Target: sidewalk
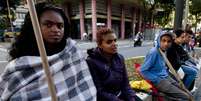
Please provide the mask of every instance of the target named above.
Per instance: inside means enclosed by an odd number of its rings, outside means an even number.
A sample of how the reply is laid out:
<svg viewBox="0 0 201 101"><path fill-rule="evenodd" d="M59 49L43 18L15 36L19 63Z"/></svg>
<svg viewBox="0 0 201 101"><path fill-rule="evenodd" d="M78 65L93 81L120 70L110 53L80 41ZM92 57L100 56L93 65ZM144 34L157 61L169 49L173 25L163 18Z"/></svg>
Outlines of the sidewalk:
<svg viewBox="0 0 201 101"><path fill-rule="evenodd" d="M117 42L118 46L127 45L132 45L133 47L134 41L129 39L122 40L121 39L117 40ZM75 41L79 43L77 44L90 44L94 46L96 45L96 41L84 41L80 40L76 40ZM142 42L142 46L149 45L153 44L153 41L151 40L145 40Z"/></svg>
<svg viewBox="0 0 201 101"><path fill-rule="evenodd" d="M0 48L6 48L6 49L10 47L11 43L12 42L0 42Z"/></svg>

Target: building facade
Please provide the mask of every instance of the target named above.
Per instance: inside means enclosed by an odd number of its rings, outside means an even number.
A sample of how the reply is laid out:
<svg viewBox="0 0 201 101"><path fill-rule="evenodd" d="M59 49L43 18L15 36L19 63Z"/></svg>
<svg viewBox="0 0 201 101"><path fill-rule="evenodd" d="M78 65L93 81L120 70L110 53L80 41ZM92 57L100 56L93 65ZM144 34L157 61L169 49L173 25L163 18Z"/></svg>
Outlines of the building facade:
<svg viewBox="0 0 201 101"><path fill-rule="evenodd" d="M115 33L119 39L123 39L130 38L136 33L142 30L143 26L143 7L140 5L142 4L141 0L65 0L65 1L62 5L63 8L69 20L69 21L71 28L71 34L70 36L75 39L83 39L83 33L92 34L92 39L96 41L96 31L101 27L107 27L112 29Z"/></svg>
<svg viewBox="0 0 201 101"><path fill-rule="evenodd" d="M13 23L14 26L18 28L22 28L20 27L22 26L24 22L25 16L27 14L28 10L27 6L21 5L17 7L15 11L16 17L15 21Z"/></svg>
<svg viewBox="0 0 201 101"><path fill-rule="evenodd" d="M144 26L143 22L144 18L144 10L142 5L143 5L141 0L64 0L64 1L61 5L68 19L68 21L70 25L70 29L69 36L73 38L74 39L84 39L84 33L86 33L91 36L92 36L92 40L96 40L96 31L101 27L107 27L112 29L119 39L127 39L133 37L138 31L142 31ZM19 25L23 24L23 20L27 11L28 11L27 6L28 5L23 6L25 7L18 7L19 10L16 11L16 17L17 15L16 24ZM35 0L36 2L37 3L47 1L45 0ZM27 4L25 2L24 0L23 4Z"/></svg>

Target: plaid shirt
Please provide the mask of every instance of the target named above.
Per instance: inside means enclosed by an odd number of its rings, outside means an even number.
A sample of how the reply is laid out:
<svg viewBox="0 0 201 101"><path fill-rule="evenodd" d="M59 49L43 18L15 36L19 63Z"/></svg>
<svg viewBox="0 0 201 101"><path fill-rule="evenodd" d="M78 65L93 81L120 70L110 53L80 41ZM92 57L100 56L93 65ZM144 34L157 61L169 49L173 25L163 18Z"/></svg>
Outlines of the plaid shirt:
<svg viewBox="0 0 201 101"><path fill-rule="evenodd" d="M81 53L77 48L74 41L68 38L67 43L67 44L64 50L54 55L48 57L50 68L56 89L57 96L59 101L96 101L96 89L93 82L87 65L84 58L81 54ZM30 101L35 100L46 101L50 101L51 99L50 95L48 92L48 87L47 83L45 79L45 74L42 67L41 59L40 57L32 56L24 56L10 62L7 66L3 74L1 75L0 80L0 101L5 101L9 100L14 101Z"/></svg>

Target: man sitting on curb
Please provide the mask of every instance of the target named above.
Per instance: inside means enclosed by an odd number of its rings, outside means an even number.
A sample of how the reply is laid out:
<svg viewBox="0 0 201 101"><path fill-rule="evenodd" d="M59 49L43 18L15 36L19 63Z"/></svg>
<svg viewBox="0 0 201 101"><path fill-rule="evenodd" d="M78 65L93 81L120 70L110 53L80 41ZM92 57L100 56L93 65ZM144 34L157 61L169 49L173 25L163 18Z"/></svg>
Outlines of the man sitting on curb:
<svg viewBox="0 0 201 101"><path fill-rule="evenodd" d="M183 82L187 89L189 89L192 83L195 79L198 72L198 70L196 66L196 63L192 60L188 54L183 48L181 45L182 44L185 42L185 37L187 33L186 33L182 30L177 30L175 31L176 37L173 43L172 42L172 46L167 50L167 57L170 62L176 71L178 71L179 68L182 68L183 72L184 70L185 75L183 79Z"/></svg>
<svg viewBox="0 0 201 101"><path fill-rule="evenodd" d="M171 98L177 101L189 101L190 99L190 98L186 92L180 89L178 84L175 80L170 77L168 72L167 69L165 62L162 56L159 51L159 48L164 52L170 47L173 40L173 36L169 33L165 32L167 33L161 33L157 41L158 42L156 46L150 50L150 51L145 58L144 64L142 66L140 70L140 72L144 78L151 81L151 82L158 90L159 91L167 95L169 99L170 98Z"/></svg>

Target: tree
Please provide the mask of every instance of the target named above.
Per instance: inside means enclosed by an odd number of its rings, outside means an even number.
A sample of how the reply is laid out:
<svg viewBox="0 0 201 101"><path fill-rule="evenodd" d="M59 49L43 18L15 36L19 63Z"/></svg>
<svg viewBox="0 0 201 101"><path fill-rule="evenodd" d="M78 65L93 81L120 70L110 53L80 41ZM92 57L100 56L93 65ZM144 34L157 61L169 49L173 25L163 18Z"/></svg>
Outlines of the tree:
<svg viewBox="0 0 201 101"><path fill-rule="evenodd" d="M173 2L171 2L168 0L166 0L170 2L164 2L165 1L163 0L163 2L161 2L160 5L160 9L162 9L162 11L158 11L154 18L155 18L156 22L164 28L172 19L171 14L172 12L175 8L175 6Z"/></svg>
<svg viewBox="0 0 201 101"><path fill-rule="evenodd" d="M193 23L192 24L193 27L195 27L195 32L197 29L197 22L198 24L201 20L201 8L200 10L201 6L201 0L192 0L190 3L190 8L189 6L190 9L189 10L191 14L190 18ZM194 20L196 21L193 21Z"/></svg>
<svg viewBox="0 0 201 101"><path fill-rule="evenodd" d="M6 19L2 17L0 17L0 31L2 29L6 29L7 25L6 24Z"/></svg>
<svg viewBox="0 0 201 101"><path fill-rule="evenodd" d="M1 24L0 29L4 29L8 27L10 23L10 18L13 22L15 14L14 12L14 8L15 10L18 4L19 5L21 0L8 0L9 8L8 10L7 0L0 0L0 15L1 19L0 24ZM9 9L10 11L11 16L9 16L8 11Z"/></svg>
<svg viewBox="0 0 201 101"><path fill-rule="evenodd" d="M148 13L148 18L147 18L149 23L151 24L149 25L153 25L155 22L159 24L160 26L165 27L165 25L167 25L172 18L170 16L171 12L173 11L175 7L174 0L144 0L144 8L147 9L148 9L147 15Z"/></svg>
<svg viewBox="0 0 201 101"><path fill-rule="evenodd" d="M11 8L15 9L20 3L21 0L8 0L10 8ZM0 11L3 12L7 11L7 0L0 0Z"/></svg>

